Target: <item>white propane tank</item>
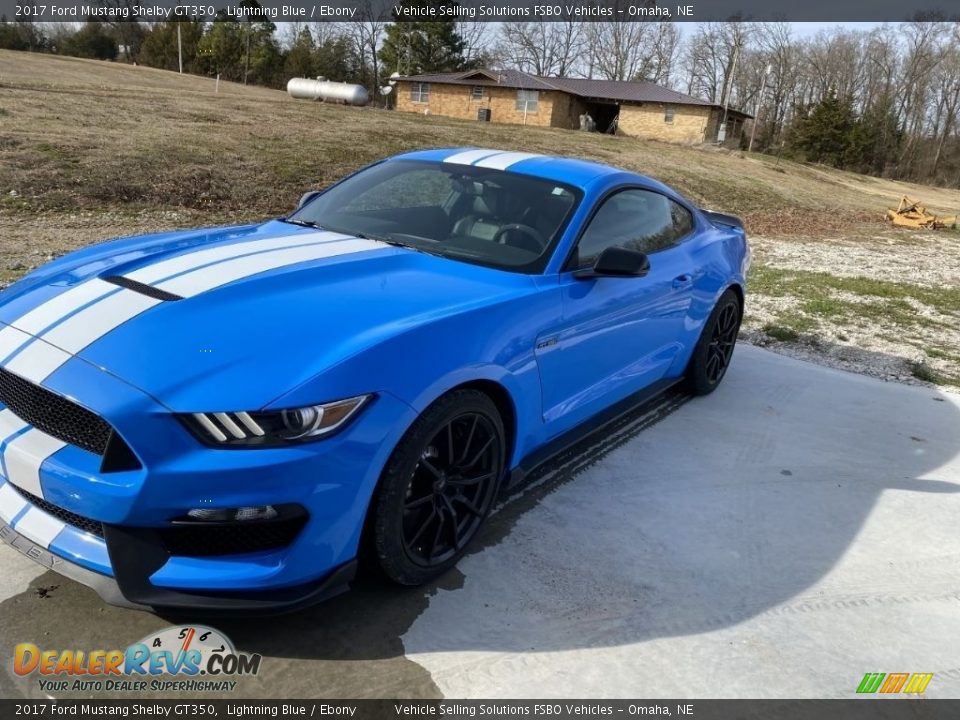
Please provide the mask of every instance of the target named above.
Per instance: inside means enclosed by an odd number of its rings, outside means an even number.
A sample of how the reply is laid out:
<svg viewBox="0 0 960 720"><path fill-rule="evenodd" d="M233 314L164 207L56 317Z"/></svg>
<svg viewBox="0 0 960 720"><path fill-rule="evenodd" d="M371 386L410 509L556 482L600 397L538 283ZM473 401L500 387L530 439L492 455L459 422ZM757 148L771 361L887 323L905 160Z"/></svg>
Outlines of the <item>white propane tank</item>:
<svg viewBox="0 0 960 720"><path fill-rule="evenodd" d="M368 104L369 98L367 90L361 85L298 77L288 80L287 91L290 96L297 99L303 99L333 101L339 101L359 106Z"/></svg>

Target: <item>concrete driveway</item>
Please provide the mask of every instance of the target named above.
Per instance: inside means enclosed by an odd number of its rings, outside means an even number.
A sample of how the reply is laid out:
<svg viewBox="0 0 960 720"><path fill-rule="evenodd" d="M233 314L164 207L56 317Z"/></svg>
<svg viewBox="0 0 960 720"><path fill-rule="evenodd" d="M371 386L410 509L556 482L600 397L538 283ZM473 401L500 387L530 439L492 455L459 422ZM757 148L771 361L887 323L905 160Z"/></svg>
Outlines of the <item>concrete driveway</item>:
<svg viewBox="0 0 960 720"><path fill-rule="evenodd" d="M960 396L869 380L741 345L723 387L706 399L671 396L635 413L600 438L546 467L535 485L497 510L473 553L431 589L397 589L367 578L352 593L307 611L273 619L212 621L243 650L264 654L261 676L241 682L233 697L851 697L865 672L934 672L927 697L960 697ZM0 658L22 640L58 649L123 647L174 620L103 606L93 592L39 568L4 546L0 550ZM35 679L14 678L7 659L0 675L3 696L40 695Z"/></svg>

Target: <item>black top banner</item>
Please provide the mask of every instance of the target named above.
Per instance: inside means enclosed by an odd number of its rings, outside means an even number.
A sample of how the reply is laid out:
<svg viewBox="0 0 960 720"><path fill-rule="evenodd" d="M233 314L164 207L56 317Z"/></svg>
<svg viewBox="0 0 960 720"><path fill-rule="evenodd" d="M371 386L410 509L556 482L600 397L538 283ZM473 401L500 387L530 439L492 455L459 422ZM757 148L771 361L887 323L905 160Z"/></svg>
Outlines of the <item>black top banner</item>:
<svg viewBox="0 0 960 720"><path fill-rule="evenodd" d="M659 0L561 0L554 5L548 0L463 0L447 2L404 4L391 0L261 0L259 7L240 7L238 2L191 0L52 0L41 2L25 2L21 0L0 0L0 14L11 20L42 22L80 22L90 20L109 22L137 21L142 22L213 19L217 16L245 20L268 20L272 22L358 22L376 20L416 21L451 20L482 22L534 21L539 22L648 22L653 21L698 22L740 19L747 21L832 22L898 22L914 20L960 19L956 0L808 0L799 3L792 0L681 0L674 2Z"/></svg>

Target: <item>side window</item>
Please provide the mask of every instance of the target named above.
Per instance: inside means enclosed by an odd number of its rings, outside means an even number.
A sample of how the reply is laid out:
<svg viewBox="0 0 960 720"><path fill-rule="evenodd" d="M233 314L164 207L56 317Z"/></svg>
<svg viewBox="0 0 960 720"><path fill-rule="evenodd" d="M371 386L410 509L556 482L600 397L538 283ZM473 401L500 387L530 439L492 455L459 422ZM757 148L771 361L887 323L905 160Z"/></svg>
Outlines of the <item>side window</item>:
<svg viewBox="0 0 960 720"><path fill-rule="evenodd" d="M637 250L649 254L674 246L693 230L693 218L687 210L659 193L636 189L621 191L608 197L590 221L578 244L575 267L582 268L592 265L601 252L609 247L616 246Z"/></svg>

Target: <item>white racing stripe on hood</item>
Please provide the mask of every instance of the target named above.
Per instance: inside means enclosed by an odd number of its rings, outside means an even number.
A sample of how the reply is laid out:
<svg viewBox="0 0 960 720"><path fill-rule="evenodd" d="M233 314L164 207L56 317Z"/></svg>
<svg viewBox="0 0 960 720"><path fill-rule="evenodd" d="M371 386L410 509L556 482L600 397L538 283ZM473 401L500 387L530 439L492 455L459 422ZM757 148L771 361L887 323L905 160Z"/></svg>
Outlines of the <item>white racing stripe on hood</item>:
<svg viewBox="0 0 960 720"><path fill-rule="evenodd" d="M21 331L11 325L5 325L0 332L0 360L4 359L31 340L33 336Z"/></svg>
<svg viewBox="0 0 960 720"><path fill-rule="evenodd" d="M123 323L162 301L125 289L119 289L108 297L78 312L39 337L43 340L34 340L6 364L6 369L26 379L39 383L67 361L74 354Z"/></svg>
<svg viewBox="0 0 960 720"><path fill-rule="evenodd" d="M531 159L546 157L540 154L520 152L502 152L474 163L474 166L492 169L505 170L514 164Z"/></svg>
<svg viewBox="0 0 960 720"><path fill-rule="evenodd" d="M305 235L299 234L235 243L229 245L199 250L152 264L126 274L123 276L144 284L151 284L180 273L200 268L207 265L247 255L286 248L328 243L347 238L344 235L330 232L319 232Z"/></svg>
<svg viewBox="0 0 960 720"><path fill-rule="evenodd" d="M93 341L84 338L99 337L161 301L122 289L99 278L92 278L54 297L14 321L17 327L9 325L0 329L0 360L27 346L25 350L14 357L6 366L10 371L35 382L45 378L69 359L67 352L76 352ZM145 283L161 280L194 269L212 270L211 264L259 253L267 254L288 248L316 246L338 241L348 237L337 233L319 232L244 241L198 250L157 262L130 273L127 277ZM44 338L57 347L36 343L29 344L33 337L28 333ZM43 330L70 313L77 314L40 335Z"/></svg>
<svg viewBox="0 0 960 720"><path fill-rule="evenodd" d="M388 245L377 241L361 239L352 239L315 246L291 248L261 255L243 257L217 264L215 268L197 270L160 283L155 287L184 297L191 297L216 287L248 277L283 267L325 258L388 247Z"/></svg>
<svg viewBox="0 0 960 720"><path fill-rule="evenodd" d="M129 320L163 301L121 287L117 292L71 316L29 344L6 364L7 369L32 382L40 384L74 355ZM389 247L383 243L371 240L353 239L316 243L239 257L179 275L157 284L157 288L186 297L190 297L234 281L283 267L319 259Z"/></svg>
<svg viewBox="0 0 960 720"><path fill-rule="evenodd" d="M16 486L38 497L44 497L40 480L40 467L46 459L67 445L67 443L51 436L36 428L32 428L11 441L3 451L4 464L7 471L7 480Z"/></svg>
<svg viewBox="0 0 960 720"><path fill-rule="evenodd" d="M336 241L347 237L336 233L323 232L304 235L300 233L252 241L246 240L192 250L187 253L153 263L130 273L129 278L148 284L199 267L253 253ZM68 315L117 291L117 286L103 281L97 277L83 282L42 303L0 330L0 361L31 341L31 335L40 335L44 329Z"/></svg>
<svg viewBox="0 0 960 720"><path fill-rule="evenodd" d="M452 155L444 159L443 162L447 163L464 164L469 165L483 158L502 153L501 151L486 149L476 149L460 152Z"/></svg>
<svg viewBox="0 0 960 720"><path fill-rule="evenodd" d="M25 333L35 335L66 315L87 304L99 299L116 290L116 286L100 281L88 281L69 289L34 308L16 320L16 328L7 326L0 331L0 359L6 357L24 343L28 338L20 337Z"/></svg>

